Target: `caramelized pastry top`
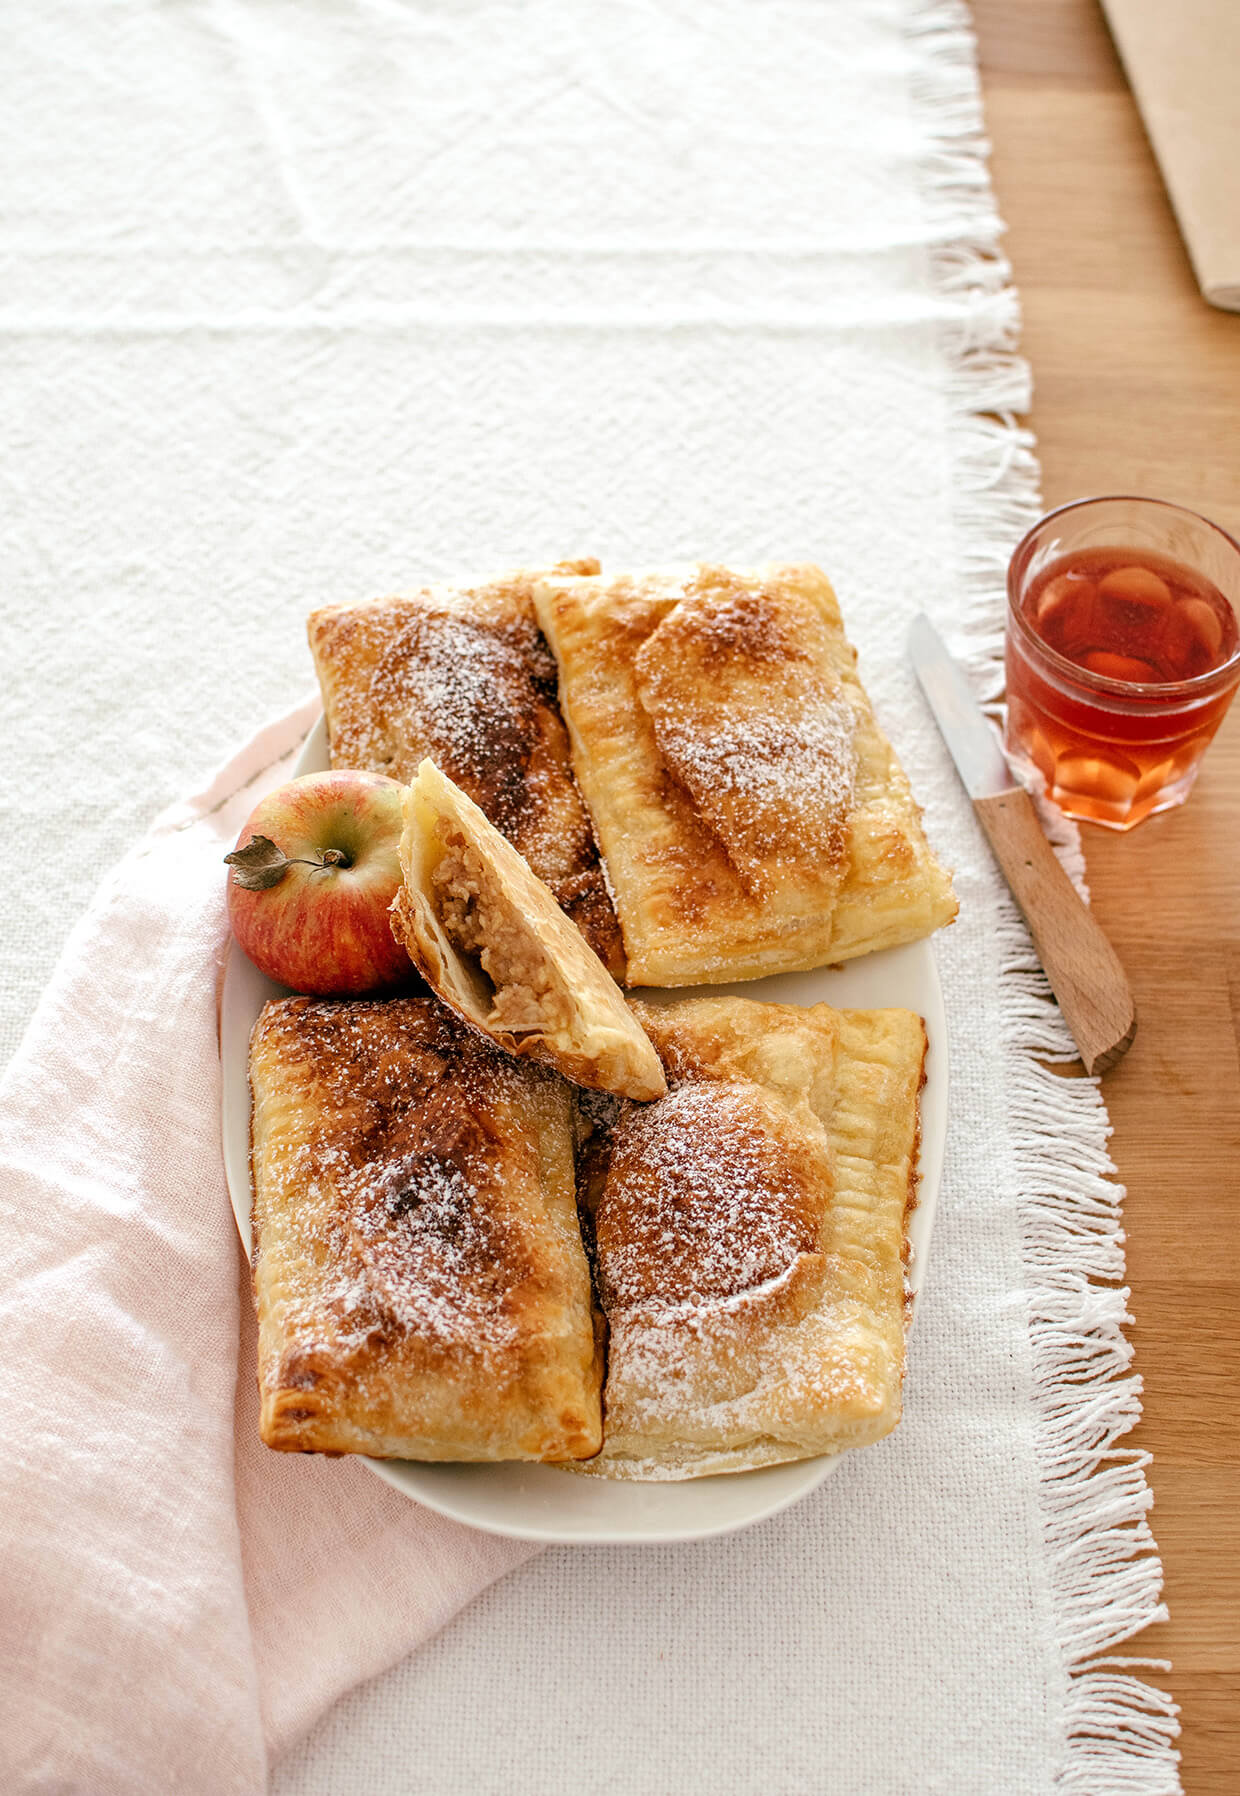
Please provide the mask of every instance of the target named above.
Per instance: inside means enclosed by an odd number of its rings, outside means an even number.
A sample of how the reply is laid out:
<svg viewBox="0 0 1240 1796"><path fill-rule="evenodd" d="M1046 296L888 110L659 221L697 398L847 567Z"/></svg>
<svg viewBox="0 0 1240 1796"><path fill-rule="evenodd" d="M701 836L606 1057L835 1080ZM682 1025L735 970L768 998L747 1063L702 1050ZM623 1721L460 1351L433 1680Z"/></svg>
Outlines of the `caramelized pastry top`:
<svg viewBox="0 0 1240 1796"><path fill-rule="evenodd" d="M529 1244L504 1204L500 1178L534 1174L526 1142L507 1143L500 1161L501 1102L512 1082L512 1066L430 998L342 1004L296 998L262 1013L256 1048L280 1053L288 1073L304 1081L314 1120L300 1153L309 1178L330 1171L335 1198L329 1246L338 1251L339 1317L353 1332L368 1339L416 1331L429 1351L480 1338L497 1342L514 1330L509 1302L536 1270ZM524 1164L513 1167L514 1147Z"/></svg>
<svg viewBox="0 0 1240 1796"><path fill-rule="evenodd" d="M651 723L664 766L684 788L694 811L715 837L741 884L759 901L791 866L812 862L815 891L824 901L848 862L850 808L856 759L853 714L830 665L828 636L822 613L798 591L779 593L721 569L704 568L686 586L683 595L637 650L633 663L637 696Z"/></svg>
<svg viewBox="0 0 1240 1796"><path fill-rule="evenodd" d="M408 783L428 756L469 796L527 860L614 975L623 971L619 930L603 878L589 818L573 780L567 738L556 700L556 668L533 613L530 576L517 575L472 587L432 587L410 595L321 609L309 617L308 633L324 696L332 767L373 770ZM597 562L564 564L568 573L596 573Z"/></svg>
<svg viewBox="0 0 1240 1796"><path fill-rule="evenodd" d="M263 1008L252 1041L255 1296L258 1315L262 1438L274 1447L437 1459L558 1458L595 1452L599 1439L597 1344L574 1195L571 1111L565 1085L540 1069L511 1060L428 996L375 1001L277 1000Z"/></svg>

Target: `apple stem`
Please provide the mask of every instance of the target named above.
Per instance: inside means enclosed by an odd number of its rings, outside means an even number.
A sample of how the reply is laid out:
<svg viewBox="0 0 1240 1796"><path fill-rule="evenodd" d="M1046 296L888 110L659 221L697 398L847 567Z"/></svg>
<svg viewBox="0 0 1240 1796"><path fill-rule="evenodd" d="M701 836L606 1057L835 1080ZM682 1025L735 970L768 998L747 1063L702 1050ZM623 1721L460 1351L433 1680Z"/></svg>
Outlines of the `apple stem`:
<svg viewBox="0 0 1240 1796"><path fill-rule="evenodd" d="M236 884L250 890L268 889L280 881L290 866L301 864L320 870L349 867L352 863L345 851L335 848L324 849L318 858L286 857L270 838L254 835L242 849L235 850L224 857L225 863L231 866Z"/></svg>

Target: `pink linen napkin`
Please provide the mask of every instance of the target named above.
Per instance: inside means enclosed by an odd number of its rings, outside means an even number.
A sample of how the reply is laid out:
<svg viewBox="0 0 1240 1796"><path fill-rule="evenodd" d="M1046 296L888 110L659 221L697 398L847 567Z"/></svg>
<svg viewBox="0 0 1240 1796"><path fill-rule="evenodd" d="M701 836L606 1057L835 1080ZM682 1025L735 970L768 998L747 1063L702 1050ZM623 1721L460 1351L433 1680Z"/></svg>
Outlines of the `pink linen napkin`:
<svg viewBox="0 0 1240 1796"><path fill-rule="evenodd" d="M535 1549L464 1528L410 1502L356 1463L270 1453L257 1439L252 1305L221 1166L217 999L227 937L222 858L260 793L286 776L317 700L265 729L196 797L168 811L105 882L74 934L0 1089L0 1233L6 1269L0 1301L0 1785L3 1791L246 1794L264 1790L268 1764L350 1686L384 1669L432 1634L480 1590Z"/></svg>

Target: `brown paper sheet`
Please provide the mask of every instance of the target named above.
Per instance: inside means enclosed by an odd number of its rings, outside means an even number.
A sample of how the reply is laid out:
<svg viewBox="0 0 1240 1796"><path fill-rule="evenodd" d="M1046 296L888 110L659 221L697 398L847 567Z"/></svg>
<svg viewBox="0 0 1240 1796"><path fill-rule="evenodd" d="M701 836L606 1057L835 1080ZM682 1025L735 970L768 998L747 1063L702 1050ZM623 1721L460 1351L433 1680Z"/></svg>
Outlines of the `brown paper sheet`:
<svg viewBox="0 0 1240 1796"><path fill-rule="evenodd" d="M1240 0L1101 0L1161 168L1202 292L1210 304L1240 312Z"/></svg>

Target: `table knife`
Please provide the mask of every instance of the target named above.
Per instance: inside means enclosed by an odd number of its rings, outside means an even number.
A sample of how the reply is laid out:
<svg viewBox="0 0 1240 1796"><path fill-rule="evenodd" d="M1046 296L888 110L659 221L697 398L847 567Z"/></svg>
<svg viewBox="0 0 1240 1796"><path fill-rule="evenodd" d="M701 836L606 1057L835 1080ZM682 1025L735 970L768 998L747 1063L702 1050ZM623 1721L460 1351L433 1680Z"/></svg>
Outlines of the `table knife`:
<svg viewBox="0 0 1240 1796"><path fill-rule="evenodd" d="M1110 942L1072 884L1049 845L1030 794L1014 780L995 733L979 707L964 676L928 618L921 614L911 623L908 642L913 667L997 861L1029 927L1040 960L1089 1074L1105 1072L1125 1054L1136 1032L1135 1009L1127 978Z"/></svg>

